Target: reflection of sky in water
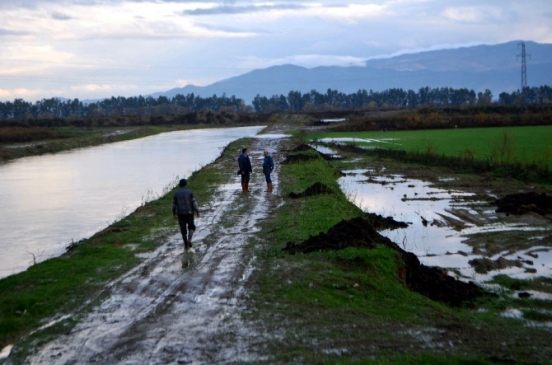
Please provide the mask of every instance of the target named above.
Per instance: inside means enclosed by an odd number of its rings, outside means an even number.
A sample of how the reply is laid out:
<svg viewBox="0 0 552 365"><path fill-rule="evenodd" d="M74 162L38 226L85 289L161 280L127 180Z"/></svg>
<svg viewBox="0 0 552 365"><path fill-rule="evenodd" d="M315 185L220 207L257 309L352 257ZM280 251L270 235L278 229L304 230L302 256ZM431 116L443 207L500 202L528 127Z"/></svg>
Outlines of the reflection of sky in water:
<svg viewBox="0 0 552 365"><path fill-rule="evenodd" d="M444 210L452 207L449 199L443 199L451 196L445 191L432 188L420 181L410 180L406 181L397 176L387 176L383 178L374 178L372 182L367 182L368 176L358 174L340 178L342 189L362 210L373 213L380 214L385 217L390 216L396 220L409 223L409 227L405 229L386 230L379 233L386 236L406 250L414 253L419 256L434 255L441 255L448 252L455 253L459 251L470 252L472 248L461 243L463 239L457 232L450 228L440 228L430 223L444 219L436 213L451 216ZM381 185L375 181L388 181L387 185ZM428 225L423 224L422 218L428 221ZM407 198L419 200L401 200ZM421 200L422 199L437 199L435 200Z"/></svg>
<svg viewBox="0 0 552 365"><path fill-rule="evenodd" d="M401 176L376 174L373 170L365 176L366 170L351 170L343 172L347 175L339 179L340 186L349 199L363 211L392 217L396 220L409 223L409 227L405 229L385 230L380 232L404 249L417 255L424 265L456 269L464 276L477 281L485 281L498 274L505 274L519 278L526 278L551 275L552 253L548 247L534 254L529 255L535 248L518 252L506 253L489 258L495 260L502 256L512 260L521 258L532 261L534 265L526 264L521 268L515 267L489 273L485 275L476 274L468 262L473 259L483 257L479 255L472 255L472 247L464 243L467 234L483 232L498 232L519 229L530 231L543 229L519 224L507 225L496 222L497 218L493 211L486 211L493 214L485 218L484 224L479 226L466 222L449 211L456 209L468 212L477 217L478 213L462 202L462 197L471 196L469 193L437 189L420 180L406 179ZM460 232L448 226L433 223L444 223L444 217L465 223L465 227ZM537 270L537 274L526 272L526 268ZM423 224L424 219L428 224Z"/></svg>
<svg viewBox="0 0 552 365"><path fill-rule="evenodd" d="M325 146L316 144L311 144L310 146L315 149L319 152L324 154L332 156L333 155L337 155L338 153L334 150Z"/></svg>
<svg viewBox="0 0 552 365"><path fill-rule="evenodd" d="M318 142L325 143L339 143L337 144L344 143L396 143L397 139L391 138L373 139L375 138L361 138L347 137L343 137L341 138L325 138L317 140Z"/></svg>
<svg viewBox="0 0 552 365"><path fill-rule="evenodd" d="M284 134L268 133L266 134L260 134L256 136L256 138L261 139L279 139L290 138L290 135Z"/></svg>
<svg viewBox="0 0 552 365"><path fill-rule="evenodd" d="M32 261L32 254L39 261L63 253L67 244L90 236L133 211L145 200L150 200L163 194L163 189L172 184L177 176L184 177L212 161L221 154L221 149L233 140L256 135L263 127L203 129L166 133L139 139L58 153L19 159L0 166L0 278L24 270Z"/></svg>

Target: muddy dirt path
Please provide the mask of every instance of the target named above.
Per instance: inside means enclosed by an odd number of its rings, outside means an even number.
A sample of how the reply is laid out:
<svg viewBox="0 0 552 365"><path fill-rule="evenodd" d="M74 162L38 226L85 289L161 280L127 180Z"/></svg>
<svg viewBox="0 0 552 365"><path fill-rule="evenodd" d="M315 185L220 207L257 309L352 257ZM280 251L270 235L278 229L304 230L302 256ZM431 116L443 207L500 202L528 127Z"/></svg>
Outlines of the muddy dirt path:
<svg viewBox="0 0 552 365"><path fill-rule="evenodd" d="M254 258L249 240L258 230L256 226L259 221L265 219L278 202L278 163L273 173L275 188L274 193L267 193L261 167L263 150L267 148L278 162L280 139L260 138L248 147L254 170L250 186L253 190L248 194L242 194L238 176L233 175L230 183L221 187L214 200L207 205L201 206L202 216L196 221L197 229L194 239L194 249L185 254L180 234L175 235L145 259L142 264L109 285L107 297L90 313L85 315L70 332L45 345L24 363L32 364L213 364L248 361L260 358L260 354L251 353L256 335L252 327L242 321L240 314L245 309L242 304L245 294L244 286L251 272ZM236 169L238 163L226 161L221 168Z"/></svg>

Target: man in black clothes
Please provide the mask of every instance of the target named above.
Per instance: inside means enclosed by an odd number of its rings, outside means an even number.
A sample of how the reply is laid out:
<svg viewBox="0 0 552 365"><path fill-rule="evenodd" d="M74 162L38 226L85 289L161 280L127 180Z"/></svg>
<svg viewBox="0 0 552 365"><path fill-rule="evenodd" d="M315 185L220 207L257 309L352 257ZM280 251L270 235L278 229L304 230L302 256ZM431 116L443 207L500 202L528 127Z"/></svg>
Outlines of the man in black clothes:
<svg viewBox="0 0 552 365"><path fill-rule="evenodd" d="M249 190L248 185L249 187L250 176L252 172L252 168L250 159L247 152L247 148L242 148L242 152L238 158L239 172L241 176L241 183L243 192L248 192Z"/></svg>
<svg viewBox="0 0 552 365"><path fill-rule="evenodd" d="M172 206L173 217L178 219L179 224L186 250L192 247L192 243L191 239L196 228L194 222L194 211L199 219L200 216L199 209L195 198L192 191L187 186L187 179L181 179L179 183L180 188L174 195Z"/></svg>

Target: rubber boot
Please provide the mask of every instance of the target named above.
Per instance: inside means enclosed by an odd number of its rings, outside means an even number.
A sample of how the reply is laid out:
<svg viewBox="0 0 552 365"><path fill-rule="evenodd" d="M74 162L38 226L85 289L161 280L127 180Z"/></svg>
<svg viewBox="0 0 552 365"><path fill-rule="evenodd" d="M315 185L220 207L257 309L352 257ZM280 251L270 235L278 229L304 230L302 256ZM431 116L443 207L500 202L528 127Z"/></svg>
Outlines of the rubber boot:
<svg viewBox="0 0 552 365"><path fill-rule="evenodd" d="M273 191L273 185L274 184L270 183L268 185L268 190L266 191L271 192Z"/></svg>
<svg viewBox="0 0 552 365"><path fill-rule="evenodd" d="M194 230L189 230L188 232L187 239L188 243L188 247L191 248L192 246L192 239L194 232Z"/></svg>
<svg viewBox="0 0 552 365"><path fill-rule="evenodd" d="M241 184L242 188L242 192L246 192L246 190L245 183L243 183Z"/></svg>
<svg viewBox="0 0 552 365"><path fill-rule="evenodd" d="M248 189L249 183L245 183L245 192L249 192L249 187Z"/></svg>

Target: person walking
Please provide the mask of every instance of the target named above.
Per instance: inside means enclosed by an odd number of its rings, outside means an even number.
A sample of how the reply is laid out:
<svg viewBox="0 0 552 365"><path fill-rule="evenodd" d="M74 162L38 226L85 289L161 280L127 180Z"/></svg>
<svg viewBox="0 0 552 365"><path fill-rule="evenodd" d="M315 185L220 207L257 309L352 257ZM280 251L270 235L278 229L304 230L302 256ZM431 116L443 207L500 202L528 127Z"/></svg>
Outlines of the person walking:
<svg viewBox="0 0 552 365"><path fill-rule="evenodd" d="M239 172L241 176L241 183L243 192L249 192L249 187L248 189L250 179L250 175L252 172L252 168L250 159L247 153L248 149L243 147L242 152L238 158Z"/></svg>
<svg viewBox="0 0 552 365"><path fill-rule="evenodd" d="M263 167L263 171L267 185L267 189L266 192L272 192L273 190L273 186L272 182L271 177L270 175L274 168L274 164L272 156L269 154L268 150L265 150L264 153Z"/></svg>
<svg viewBox="0 0 552 365"><path fill-rule="evenodd" d="M194 223L194 211L199 219L200 214L197 202L193 194L192 190L187 187L187 180L182 178L179 182L180 189L176 191L173 198L172 209L173 217L178 220L186 251L187 250L192 247L192 238L196 227Z"/></svg>

